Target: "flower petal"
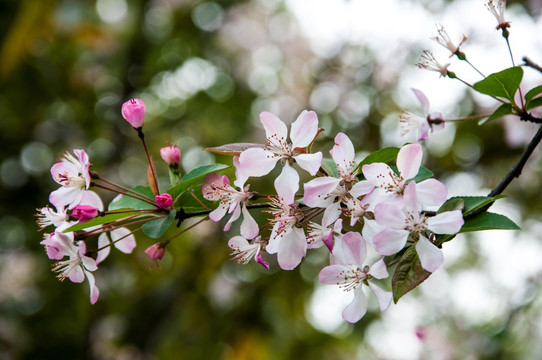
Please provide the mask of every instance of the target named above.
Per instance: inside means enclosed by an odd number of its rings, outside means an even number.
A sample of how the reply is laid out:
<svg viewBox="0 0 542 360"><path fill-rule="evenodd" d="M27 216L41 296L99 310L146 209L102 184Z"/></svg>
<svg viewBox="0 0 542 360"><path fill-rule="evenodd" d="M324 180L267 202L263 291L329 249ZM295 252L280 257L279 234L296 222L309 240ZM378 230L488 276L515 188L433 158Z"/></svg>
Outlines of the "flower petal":
<svg viewBox="0 0 542 360"><path fill-rule="evenodd" d="M424 269L430 272L434 272L436 270L442 265L443 261L443 255L442 250L437 247L432 243L424 236L420 235L420 237L415 246L422 266Z"/></svg>
<svg viewBox="0 0 542 360"><path fill-rule="evenodd" d="M392 293L387 291L385 291L378 286L370 282L368 284L370 288L373 292L377 298L381 312L385 311L390 306L392 298Z"/></svg>
<svg viewBox="0 0 542 360"><path fill-rule="evenodd" d="M371 164L367 164L362 166L362 171L368 182L376 186L384 188L394 185L393 178L394 171L387 165L383 163L373 163Z"/></svg>
<svg viewBox="0 0 542 360"><path fill-rule="evenodd" d="M345 278L344 273L350 271L349 267L342 265L330 265L323 268L320 272L318 278L319 282L323 284L332 285L342 284L346 282Z"/></svg>
<svg viewBox="0 0 542 360"><path fill-rule="evenodd" d="M243 222L241 223L240 230L241 235L250 240L256 237L259 233L259 228L257 223L252 216L244 204L242 206Z"/></svg>
<svg viewBox="0 0 542 360"><path fill-rule="evenodd" d="M96 264L100 263L107 258L110 252L111 247L109 246L110 242L110 241L107 234L103 233L99 235L98 240L98 249L102 249L98 252L96 259Z"/></svg>
<svg viewBox="0 0 542 360"><path fill-rule="evenodd" d="M307 244L305 235L303 229L295 227L293 227L292 230L285 234L280 243L277 258L280 267L285 270L292 270L298 265L306 254Z"/></svg>
<svg viewBox="0 0 542 360"><path fill-rule="evenodd" d="M96 303L98 299L100 294L99 290L95 284L95 280L93 275L89 272L85 270L85 274L88 280L90 289L90 301L91 305Z"/></svg>
<svg viewBox="0 0 542 360"><path fill-rule="evenodd" d="M293 157L300 167L308 172L313 176L317 173L321 166L322 158L322 153L318 152L313 154L298 154Z"/></svg>
<svg viewBox="0 0 542 360"><path fill-rule="evenodd" d="M263 176L269 173L274 168L278 158L271 152L261 148L249 148L241 153L239 157L239 165L237 169L240 178L257 177Z"/></svg>
<svg viewBox="0 0 542 360"><path fill-rule="evenodd" d="M303 200L306 205L310 207L326 207L334 202L334 197L330 197L329 194L336 189L342 179L327 176L316 178L304 184L304 195Z"/></svg>
<svg viewBox="0 0 542 360"><path fill-rule="evenodd" d="M283 121L282 121L275 115L269 112L262 112L260 115L260 120L265 130L266 134L266 138L274 137L286 141L287 136L288 132L287 128Z"/></svg>
<svg viewBox="0 0 542 360"><path fill-rule="evenodd" d="M374 242L375 250L379 253L383 255L392 255L400 251L405 245L409 236L409 232L405 230L397 230L389 228L385 228L384 230L377 234L374 238Z"/></svg>
<svg viewBox="0 0 542 360"><path fill-rule="evenodd" d="M292 146L295 150L296 147L303 148L307 147L314 139L318 133L318 120L317 115L314 111L310 111L304 110L298 117L291 125L291 129L290 138L292 142Z"/></svg>
<svg viewBox="0 0 542 360"><path fill-rule="evenodd" d="M299 176L295 170L286 162L281 173L277 178L274 183L275 188L280 199L286 204L291 204L294 202L296 193L299 188Z"/></svg>
<svg viewBox="0 0 542 360"><path fill-rule="evenodd" d="M419 203L422 204L422 207L429 206L436 206L440 207L446 200L447 196L447 189L445 185L441 182L435 179L428 179L421 182L416 185L416 191Z"/></svg>
<svg viewBox="0 0 542 360"><path fill-rule="evenodd" d="M111 238L113 242L115 247L122 252L127 254L131 253L136 246L136 241L134 236L128 228L122 227L121 228L115 229L110 232Z"/></svg>
<svg viewBox="0 0 542 360"><path fill-rule="evenodd" d="M343 319L351 323L354 323L358 321L365 315L367 308L367 299L362 289L362 286L360 286L353 291L355 295L352 303L348 305L345 309L342 314Z"/></svg>
<svg viewBox="0 0 542 360"><path fill-rule="evenodd" d="M399 172L400 176L405 180L411 179L416 176L419 171L422 159L423 154L422 150L421 145L417 144L409 144L402 147L398 154L397 161L397 165Z"/></svg>
<svg viewBox="0 0 542 360"><path fill-rule="evenodd" d="M424 113L426 116L429 112L429 101L424 93L420 90L413 88L411 88L415 95L418 99L424 111Z"/></svg>
<svg viewBox="0 0 542 360"><path fill-rule="evenodd" d="M427 227L432 231L438 234L455 234L460 230L464 223L462 212L459 210L452 210L454 211L449 211L438 214L432 217L428 218L427 223Z"/></svg>
<svg viewBox="0 0 542 360"><path fill-rule="evenodd" d="M387 267L384 261L384 258L382 258L370 267L370 272L369 272L374 278L379 279L383 279L388 277L389 275L388 270L387 272Z"/></svg>

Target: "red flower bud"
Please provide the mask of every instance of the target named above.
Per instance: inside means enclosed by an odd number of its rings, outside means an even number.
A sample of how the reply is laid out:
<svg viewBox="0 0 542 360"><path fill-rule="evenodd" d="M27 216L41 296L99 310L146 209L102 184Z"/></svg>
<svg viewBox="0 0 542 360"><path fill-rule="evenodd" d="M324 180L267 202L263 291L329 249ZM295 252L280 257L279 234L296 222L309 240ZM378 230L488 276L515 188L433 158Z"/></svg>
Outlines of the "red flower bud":
<svg viewBox="0 0 542 360"><path fill-rule="evenodd" d="M122 110L121 108L122 115L134 128L138 128L142 127L144 119L145 111L145 106L144 102L140 99L130 99L122 105Z"/></svg>

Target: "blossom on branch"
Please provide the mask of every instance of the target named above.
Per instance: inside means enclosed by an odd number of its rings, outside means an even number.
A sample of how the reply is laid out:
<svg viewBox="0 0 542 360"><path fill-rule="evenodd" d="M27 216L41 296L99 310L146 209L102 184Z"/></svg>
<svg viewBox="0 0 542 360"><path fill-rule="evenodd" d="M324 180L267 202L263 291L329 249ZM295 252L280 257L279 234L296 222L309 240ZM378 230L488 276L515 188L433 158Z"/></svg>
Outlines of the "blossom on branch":
<svg viewBox="0 0 542 360"><path fill-rule="evenodd" d="M419 141L428 139L429 131L436 131L444 129L445 123L441 112L429 112L429 101L423 92L417 89L411 88L420 103L424 112L424 117L419 116L404 110L400 115L401 135L403 136L412 131L417 130L417 140Z"/></svg>
<svg viewBox="0 0 542 360"><path fill-rule="evenodd" d="M73 209L82 199L84 190L88 189L90 185L90 174L89 172L90 164L88 156L84 150L80 149L73 149L75 157L67 152L62 159L51 167L51 174L54 181L62 186L50 194L49 201L58 208L68 206L69 209Z"/></svg>

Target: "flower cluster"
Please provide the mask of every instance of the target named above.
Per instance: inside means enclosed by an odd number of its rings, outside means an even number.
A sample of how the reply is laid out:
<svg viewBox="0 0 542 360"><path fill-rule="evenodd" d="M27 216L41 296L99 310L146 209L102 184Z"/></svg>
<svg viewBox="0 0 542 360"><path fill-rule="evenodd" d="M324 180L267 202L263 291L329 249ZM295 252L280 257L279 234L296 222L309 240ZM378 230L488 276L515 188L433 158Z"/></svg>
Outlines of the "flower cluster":
<svg viewBox="0 0 542 360"><path fill-rule="evenodd" d="M449 211L430 216L426 209L440 207L447 198L446 186L435 179L416 179L422 160L422 147L418 144L407 144L397 152L397 172L385 163L375 162L360 166L356 164L354 145L345 133L337 134L330 154L335 166L332 173L326 173L322 167L322 152L310 153L310 147L319 133L317 115L310 111L303 111L291 126L290 137L291 143L286 140L288 135L287 126L275 115L265 112L260 117L268 142L262 147L249 147L234 158L237 179L233 182L240 188L233 187L226 176L211 174L206 177L202 189L203 196L208 200L217 201L219 206L209 214L212 221L219 221L228 213L233 213L223 230L229 230L233 221L244 215L239 235L232 237L229 243L235 259L244 264L253 258L268 269L269 264L263 260L262 253L276 254L278 265L285 270L292 270L298 266L309 250L326 246L330 253L330 265L322 269L319 278L322 283L338 285L346 291L353 290L356 298L343 314L344 320L357 322L366 311L367 303L360 285L365 284L376 294L382 311L390 305L391 293L382 289L372 281L389 277L384 258L398 253L406 247L414 246L424 270L434 272L443 262L442 251L434 244L435 234L455 234L462 228L463 218L460 210ZM260 228L249 212L250 201L255 194L248 191L247 183L251 177L269 174L279 159L282 167L274 182L276 195L265 195L270 208L263 211L269 215ZM298 194L300 178L297 166L314 177L302 184L303 194ZM365 265L369 247L377 259L373 267ZM348 222L351 231L343 233L343 220Z"/></svg>

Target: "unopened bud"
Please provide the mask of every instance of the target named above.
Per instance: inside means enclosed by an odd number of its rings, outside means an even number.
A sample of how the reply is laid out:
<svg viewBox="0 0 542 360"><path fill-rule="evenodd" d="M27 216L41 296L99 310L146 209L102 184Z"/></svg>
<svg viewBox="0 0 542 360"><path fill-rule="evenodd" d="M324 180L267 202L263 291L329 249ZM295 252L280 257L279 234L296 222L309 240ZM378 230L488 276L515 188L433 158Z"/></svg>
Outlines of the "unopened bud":
<svg viewBox="0 0 542 360"><path fill-rule="evenodd" d="M145 254L152 260L152 263L157 265L158 268L158 260L162 259L165 253L164 243L155 243L149 247L145 250ZM151 267L152 269L152 264Z"/></svg>
<svg viewBox="0 0 542 360"><path fill-rule="evenodd" d="M159 195L158 194L155 198L156 205L161 208L168 210L170 210L173 204L172 198L170 194L166 193L163 194Z"/></svg>
<svg viewBox="0 0 542 360"><path fill-rule="evenodd" d="M122 105L122 110L121 108L122 115L135 129L142 127L144 119L145 111L145 106L144 102L140 99L130 99Z"/></svg>
<svg viewBox="0 0 542 360"><path fill-rule="evenodd" d="M88 205L77 205L73 210L71 214L71 216L77 219L79 219L79 223L82 223L87 222L92 219L98 216L98 209L92 206Z"/></svg>
<svg viewBox="0 0 542 360"><path fill-rule="evenodd" d="M178 166L180 162L181 154L180 149L175 145L171 145L167 147L165 147L160 149L160 154L163 160L170 166L174 166L174 167Z"/></svg>

